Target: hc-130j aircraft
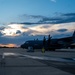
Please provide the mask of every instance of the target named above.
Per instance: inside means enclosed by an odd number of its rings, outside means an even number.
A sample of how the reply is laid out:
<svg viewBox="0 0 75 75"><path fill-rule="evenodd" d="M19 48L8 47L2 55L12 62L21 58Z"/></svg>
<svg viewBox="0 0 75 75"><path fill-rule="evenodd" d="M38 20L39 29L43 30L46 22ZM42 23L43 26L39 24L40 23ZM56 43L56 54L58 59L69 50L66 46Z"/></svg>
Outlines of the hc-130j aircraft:
<svg viewBox="0 0 75 75"><path fill-rule="evenodd" d="M75 48L75 44L74 46L75 42L75 30L73 34L71 37L67 37L56 39L51 39L51 41L49 49L52 50L64 48ZM25 48L28 49L28 47L32 47L34 49L42 49L43 45L43 40L28 40L30 41L26 41L23 45L22 43L21 48ZM48 46L46 44L45 49L48 50Z"/></svg>

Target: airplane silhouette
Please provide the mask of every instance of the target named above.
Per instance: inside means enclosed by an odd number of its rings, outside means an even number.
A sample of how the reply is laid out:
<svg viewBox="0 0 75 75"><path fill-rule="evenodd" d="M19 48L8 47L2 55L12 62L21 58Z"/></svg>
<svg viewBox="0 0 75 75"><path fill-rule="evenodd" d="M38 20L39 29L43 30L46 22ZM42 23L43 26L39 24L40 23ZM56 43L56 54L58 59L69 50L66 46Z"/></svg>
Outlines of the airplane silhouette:
<svg viewBox="0 0 75 75"><path fill-rule="evenodd" d="M46 43L45 50L49 50L47 49L52 50L64 48L75 48L75 44L74 46L75 42L75 30L73 34L71 37L67 37L56 39L51 39L50 45L48 49L48 47ZM26 41L23 45L22 43L21 48L25 48L28 49L28 47L32 47L34 49L42 49L43 45L43 40L30 40Z"/></svg>

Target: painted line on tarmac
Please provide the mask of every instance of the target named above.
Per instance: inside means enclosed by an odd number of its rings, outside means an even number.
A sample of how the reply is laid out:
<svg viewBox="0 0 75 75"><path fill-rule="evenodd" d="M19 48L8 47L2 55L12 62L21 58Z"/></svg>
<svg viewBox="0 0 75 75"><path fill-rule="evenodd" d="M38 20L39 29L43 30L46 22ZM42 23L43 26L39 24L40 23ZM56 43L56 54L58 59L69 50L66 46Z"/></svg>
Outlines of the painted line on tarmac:
<svg viewBox="0 0 75 75"><path fill-rule="evenodd" d="M60 62L71 62L75 63L75 58L62 58L52 57L48 57L40 56L42 57L37 56L25 55L23 55L23 56L34 59L45 60L55 61Z"/></svg>
<svg viewBox="0 0 75 75"><path fill-rule="evenodd" d="M9 53L3 53L4 56L9 56L13 55L11 56L23 57L24 58L25 57L34 59L43 60L55 61L60 62L70 62L75 63L75 58L61 58L53 57L41 56L35 56L29 55L25 55L18 53L13 53L7 52Z"/></svg>

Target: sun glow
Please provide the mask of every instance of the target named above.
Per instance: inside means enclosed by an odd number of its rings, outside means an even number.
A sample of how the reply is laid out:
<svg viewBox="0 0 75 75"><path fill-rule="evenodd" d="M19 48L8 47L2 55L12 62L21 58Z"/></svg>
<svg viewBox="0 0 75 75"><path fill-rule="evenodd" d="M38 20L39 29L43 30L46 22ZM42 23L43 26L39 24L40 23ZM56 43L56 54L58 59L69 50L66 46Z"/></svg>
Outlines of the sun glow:
<svg viewBox="0 0 75 75"><path fill-rule="evenodd" d="M0 44L0 47L17 47L17 45L15 44Z"/></svg>

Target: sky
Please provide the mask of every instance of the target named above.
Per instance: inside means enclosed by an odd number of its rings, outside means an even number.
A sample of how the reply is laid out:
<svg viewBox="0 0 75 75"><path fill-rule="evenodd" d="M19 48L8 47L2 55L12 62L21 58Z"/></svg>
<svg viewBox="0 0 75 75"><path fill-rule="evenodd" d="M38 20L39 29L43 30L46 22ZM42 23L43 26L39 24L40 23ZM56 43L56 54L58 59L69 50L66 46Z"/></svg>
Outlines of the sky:
<svg viewBox="0 0 75 75"><path fill-rule="evenodd" d="M11 47L15 46L13 47L19 46L25 42L25 41L29 40L33 40L39 38L37 39L42 40L44 36L47 38L49 34L53 37L51 38L60 38L72 36L73 33L75 29L75 0L0 0L0 46L6 46Z"/></svg>

